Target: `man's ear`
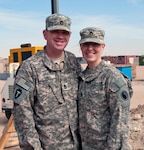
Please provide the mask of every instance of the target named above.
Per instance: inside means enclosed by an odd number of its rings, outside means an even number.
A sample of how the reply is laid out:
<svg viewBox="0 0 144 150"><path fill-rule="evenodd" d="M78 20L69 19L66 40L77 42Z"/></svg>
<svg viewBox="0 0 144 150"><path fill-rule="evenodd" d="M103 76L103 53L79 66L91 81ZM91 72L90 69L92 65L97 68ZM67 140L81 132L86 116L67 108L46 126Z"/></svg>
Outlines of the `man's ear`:
<svg viewBox="0 0 144 150"><path fill-rule="evenodd" d="M48 39L46 38L47 36L47 31L45 30L43 30L43 35L46 41Z"/></svg>

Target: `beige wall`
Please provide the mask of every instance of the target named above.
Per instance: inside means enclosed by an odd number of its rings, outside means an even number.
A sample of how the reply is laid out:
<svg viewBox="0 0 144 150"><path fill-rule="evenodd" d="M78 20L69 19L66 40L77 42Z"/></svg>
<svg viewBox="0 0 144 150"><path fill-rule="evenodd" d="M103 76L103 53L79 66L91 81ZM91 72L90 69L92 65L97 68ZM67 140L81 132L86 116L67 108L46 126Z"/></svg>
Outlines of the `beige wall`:
<svg viewBox="0 0 144 150"><path fill-rule="evenodd" d="M4 64L2 63L0 63L0 73L3 73L4 71L4 66L3 68Z"/></svg>
<svg viewBox="0 0 144 150"><path fill-rule="evenodd" d="M8 60L5 58L0 58L0 73L5 73L9 72L9 67Z"/></svg>
<svg viewBox="0 0 144 150"><path fill-rule="evenodd" d="M1 92L5 83L5 81L4 80L0 80L0 112L2 112L2 108L1 110L2 106L1 103L2 101Z"/></svg>

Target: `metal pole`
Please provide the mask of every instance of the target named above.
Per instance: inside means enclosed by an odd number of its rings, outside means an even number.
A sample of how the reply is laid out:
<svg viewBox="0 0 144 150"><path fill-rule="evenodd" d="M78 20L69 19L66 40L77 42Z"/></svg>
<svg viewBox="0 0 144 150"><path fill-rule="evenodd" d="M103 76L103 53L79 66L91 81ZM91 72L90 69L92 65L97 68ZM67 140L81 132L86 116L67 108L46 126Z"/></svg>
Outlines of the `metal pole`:
<svg viewBox="0 0 144 150"><path fill-rule="evenodd" d="M51 0L52 10L52 14L57 13L59 13L58 4L58 0Z"/></svg>

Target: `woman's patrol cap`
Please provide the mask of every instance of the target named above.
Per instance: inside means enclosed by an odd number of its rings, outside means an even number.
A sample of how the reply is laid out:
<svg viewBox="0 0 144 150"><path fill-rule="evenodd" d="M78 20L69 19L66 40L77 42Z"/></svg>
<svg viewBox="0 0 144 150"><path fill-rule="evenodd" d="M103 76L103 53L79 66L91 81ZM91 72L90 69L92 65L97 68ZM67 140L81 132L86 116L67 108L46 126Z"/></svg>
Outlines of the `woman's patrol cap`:
<svg viewBox="0 0 144 150"><path fill-rule="evenodd" d="M70 32L71 32L70 28L71 24L71 19L68 17L61 14L53 14L49 16L46 18L46 30L52 31L53 30L64 30Z"/></svg>
<svg viewBox="0 0 144 150"><path fill-rule="evenodd" d="M92 27L88 27L83 29L80 31L80 34L81 38L79 42L80 44L88 42L92 42L100 44L104 44L104 38L105 34L104 30L103 30L99 28Z"/></svg>

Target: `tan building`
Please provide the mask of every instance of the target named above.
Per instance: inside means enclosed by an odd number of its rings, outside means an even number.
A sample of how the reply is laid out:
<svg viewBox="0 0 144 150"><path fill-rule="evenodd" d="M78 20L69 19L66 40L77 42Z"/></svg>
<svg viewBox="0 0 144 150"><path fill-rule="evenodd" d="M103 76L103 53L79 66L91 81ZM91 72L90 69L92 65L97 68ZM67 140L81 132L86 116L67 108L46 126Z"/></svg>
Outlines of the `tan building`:
<svg viewBox="0 0 144 150"><path fill-rule="evenodd" d="M0 56L0 73L9 73L9 66L8 59L4 58L1 58Z"/></svg>

